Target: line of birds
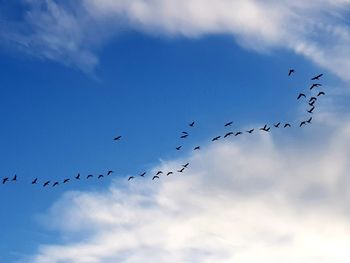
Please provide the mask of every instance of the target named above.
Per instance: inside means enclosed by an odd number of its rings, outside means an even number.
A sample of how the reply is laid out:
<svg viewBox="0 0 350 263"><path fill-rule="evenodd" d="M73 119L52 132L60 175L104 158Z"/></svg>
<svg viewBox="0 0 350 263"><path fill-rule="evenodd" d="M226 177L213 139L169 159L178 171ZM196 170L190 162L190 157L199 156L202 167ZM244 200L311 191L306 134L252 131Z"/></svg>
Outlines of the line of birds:
<svg viewBox="0 0 350 263"><path fill-rule="evenodd" d="M80 180L83 178L79 172L77 175L72 178L66 178L60 181L53 181L49 180L40 182L44 187L52 186L53 187L59 186L61 184L67 184L71 182L71 180ZM242 135L245 133L252 134L256 129L254 128L248 130L242 131L229 131L222 135L216 136L210 140L213 142L217 141L222 138L226 138L232 136L237 136ZM311 96L307 102L310 108L306 110L311 115L315 109L315 104L319 97L325 95L325 91L319 91L316 96ZM267 123L262 127L258 128L258 130L265 132L270 132L272 126L275 128L289 128L293 126L289 123L284 123L278 122L269 127ZM164 172L159 170L152 176L152 180L159 179L161 175L165 174L167 176L175 174L173 171ZM18 176L14 175L12 178L6 177L2 179L2 184L6 184L11 182L16 183L18 180ZM299 123L299 127L312 123L312 116L305 120L304 120ZM186 163L179 168L176 172L182 173L189 167L190 163ZM109 170L106 175L100 174L96 177L99 179L112 175L114 172L113 170ZM322 86L322 84L318 83L312 83L309 89L311 91ZM186 139L190 134L186 131L182 131L179 139ZM319 80L324 74L320 74L311 78L312 81ZM303 98L307 99L306 93L299 93L297 100ZM39 184L39 180L40 179L36 178L30 182L33 185ZM224 127L231 127L234 123L230 121L226 123L225 122ZM295 74L295 69L289 69L288 76ZM191 128L195 127L195 121L192 121L187 125ZM122 136L118 135L112 140L117 141L121 140ZM145 171L138 175L143 178L148 173ZM88 174L84 179L89 179L95 176L92 174ZM184 147L181 145L175 148L178 152ZM127 180L130 181L135 179L135 176L129 176ZM201 149L201 146L196 146L193 150L197 151Z"/></svg>

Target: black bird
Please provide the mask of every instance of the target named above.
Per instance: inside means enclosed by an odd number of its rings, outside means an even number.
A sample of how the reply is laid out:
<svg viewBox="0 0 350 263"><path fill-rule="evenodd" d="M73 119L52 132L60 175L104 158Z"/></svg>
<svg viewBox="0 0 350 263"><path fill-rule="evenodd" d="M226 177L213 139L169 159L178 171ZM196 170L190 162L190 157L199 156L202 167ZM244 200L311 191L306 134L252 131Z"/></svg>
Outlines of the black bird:
<svg viewBox="0 0 350 263"><path fill-rule="evenodd" d="M121 139L122 137L123 136L118 136L113 139L114 140L116 141Z"/></svg>
<svg viewBox="0 0 350 263"><path fill-rule="evenodd" d="M234 123L232 121L227 123L223 126L227 127L232 125Z"/></svg>
<svg viewBox="0 0 350 263"><path fill-rule="evenodd" d="M316 101L314 100L311 102L309 102L309 106L314 106L314 105Z"/></svg>
<svg viewBox="0 0 350 263"><path fill-rule="evenodd" d="M310 117L306 122L310 124L312 120L312 117Z"/></svg>
<svg viewBox="0 0 350 263"><path fill-rule="evenodd" d="M236 131L235 136L241 135L243 133L241 132L237 132Z"/></svg>
<svg viewBox="0 0 350 263"><path fill-rule="evenodd" d="M299 127L303 127L301 126L306 125L306 121L302 121L299 126Z"/></svg>
<svg viewBox="0 0 350 263"><path fill-rule="evenodd" d="M212 140L212 141L216 141L220 139L222 137L220 136L216 136L218 137L214 137Z"/></svg>
<svg viewBox="0 0 350 263"><path fill-rule="evenodd" d="M174 173L172 172L168 172L167 175L168 176Z"/></svg>
<svg viewBox="0 0 350 263"><path fill-rule="evenodd" d="M193 149L196 150L200 150L200 146L197 146Z"/></svg>
<svg viewBox="0 0 350 263"><path fill-rule="evenodd" d="M64 179L63 183L65 184L69 182L71 180L68 178L66 179Z"/></svg>
<svg viewBox="0 0 350 263"><path fill-rule="evenodd" d="M187 138L188 136L188 134L185 134L180 137L181 138Z"/></svg>
<svg viewBox="0 0 350 263"><path fill-rule="evenodd" d="M311 79L312 80L320 80L318 79L324 75L322 74L320 74L316 76Z"/></svg>
<svg viewBox="0 0 350 263"><path fill-rule="evenodd" d="M253 129L246 131L246 132L251 134L254 130L255 129Z"/></svg>
<svg viewBox="0 0 350 263"><path fill-rule="evenodd" d="M131 180L134 179L134 176L130 176L128 179L129 182Z"/></svg>
<svg viewBox="0 0 350 263"><path fill-rule="evenodd" d="M194 127L195 122L194 121L189 124L190 127Z"/></svg>
<svg viewBox="0 0 350 263"><path fill-rule="evenodd" d="M267 127L266 123L265 125L262 129L261 127L260 130L268 132L270 131L270 127Z"/></svg>
<svg viewBox="0 0 350 263"><path fill-rule="evenodd" d="M50 183L50 181L46 181L43 185L43 187L45 187L49 185Z"/></svg>
<svg viewBox="0 0 350 263"><path fill-rule="evenodd" d="M5 178L3 178L2 184L4 184L10 179L7 177Z"/></svg>
<svg viewBox="0 0 350 263"><path fill-rule="evenodd" d="M104 177L101 173L98 177L98 179L103 178Z"/></svg>
<svg viewBox="0 0 350 263"><path fill-rule="evenodd" d="M224 137L225 138L231 135L233 135L233 132L229 132L225 134Z"/></svg>
<svg viewBox="0 0 350 263"><path fill-rule="evenodd" d="M55 182L52 187L54 187L60 184L58 183L60 182Z"/></svg>
<svg viewBox="0 0 350 263"><path fill-rule="evenodd" d="M278 123L274 125L274 127L279 128L280 122L278 122Z"/></svg>
<svg viewBox="0 0 350 263"><path fill-rule="evenodd" d="M111 170L107 172L107 176L112 174L113 173L115 172Z"/></svg>
<svg viewBox="0 0 350 263"><path fill-rule="evenodd" d="M13 181L17 181L17 175L14 175L13 179L11 180Z"/></svg>
<svg viewBox="0 0 350 263"><path fill-rule="evenodd" d="M290 75L296 71L294 69L290 69L288 75L288 76L292 76Z"/></svg>
<svg viewBox="0 0 350 263"><path fill-rule="evenodd" d="M311 97L309 100L309 102L316 101L318 99L315 97Z"/></svg>
<svg viewBox="0 0 350 263"><path fill-rule="evenodd" d="M163 172L162 171L158 171L156 174L156 175L163 174Z"/></svg>
<svg viewBox="0 0 350 263"><path fill-rule="evenodd" d="M38 178L35 178L32 182L31 184L37 184Z"/></svg>
<svg viewBox="0 0 350 263"><path fill-rule="evenodd" d="M140 174L141 177L144 177L146 174L146 172L142 172L144 173Z"/></svg>
<svg viewBox="0 0 350 263"><path fill-rule="evenodd" d="M292 126L288 123L287 122L284 126L284 128L289 127L290 127Z"/></svg>
<svg viewBox="0 0 350 263"><path fill-rule="evenodd" d="M325 95L325 92L321 91L320 91L317 96Z"/></svg>
<svg viewBox="0 0 350 263"><path fill-rule="evenodd" d="M299 93L299 94L297 98L298 101L301 97L305 97L307 96L303 93Z"/></svg>
<svg viewBox="0 0 350 263"><path fill-rule="evenodd" d="M187 168L189 164L189 163L184 164L186 165L181 165L185 168Z"/></svg>
<svg viewBox="0 0 350 263"><path fill-rule="evenodd" d="M316 83L315 83L311 85L310 90L314 89L312 88L318 88L316 87L322 86L322 84Z"/></svg>
<svg viewBox="0 0 350 263"><path fill-rule="evenodd" d="M176 147L176 150L180 150L182 147L183 146L180 146Z"/></svg>
<svg viewBox="0 0 350 263"><path fill-rule="evenodd" d="M177 171L177 172L182 173L183 172L185 168L183 166L183 168Z"/></svg>
<svg viewBox="0 0 350 263"><path fill-rule="evenodd" d="M159 176L155 176L157 175L153 176L152 180L156 179L157 177L159 180Z"/></svg>
<svg viewBox="0 0 350 263"><path fill-rule="evenodd" d="M80 180L80 173L78 173L78 174L75 178L78 180Z"/></svg>
<svg viewBox="0 0 350 263"><path fill-rule="evenodd" d="M189 133L185 131L181 132L184 134L188 134Z"/></svg>
<svg viewBox="0 0 350 263"><path fill-rule="evenodd" d="M313 107L309 110L306 111L309 113L313 113L313 111L315 108L315 106L311 106Z"/></svg>
<svg viewBox="0 0 350 263"><path fill-rule="evenodd" d="M92 178L94 176L91 174L87 176L87 179Z"/></svg>

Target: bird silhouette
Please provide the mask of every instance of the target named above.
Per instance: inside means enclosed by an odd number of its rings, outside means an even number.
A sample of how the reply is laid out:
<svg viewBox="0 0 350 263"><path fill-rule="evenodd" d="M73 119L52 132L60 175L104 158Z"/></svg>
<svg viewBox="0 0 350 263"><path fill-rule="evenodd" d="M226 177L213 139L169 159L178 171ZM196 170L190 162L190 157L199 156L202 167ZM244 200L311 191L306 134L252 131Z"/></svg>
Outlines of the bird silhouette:
<svg viewBox="0 0 350 263"><path fill-rule="evenodd" d="M223 126L227 127L232 125L234 123L232 121L227 123Z"/></svg>
<svg viewBox="0 0 350 263"><path fill-rule="evenodd" d="M315 106L314 105L316 101L314 99L313 101L308 103L310 107L311 106Z"/></svg>
<svg viewBox="0 0 350 263"><path fill-rule="evenodd" d="M168 176L174 173L172 172L168 172L166 175Z"/></svg>
<svg viewBox="0 0 350 263"><path fill-rule="evenodd" d="M15 176L12 178L12 181L17 181L17 175L13 175Z"/></svg>
<svg viewBox="0 0 350 263"><path fill-rule="evenodd" d="M49 185L50 183L50 181L46 181L43 185L43 187L45 187Z"/></svg>
<svg viewBox="0 0 350 263"><path fill-rule="evenodd" d="M236 136L241 135L243 133L239 131L240 132L236 132L235 135Z"/></svg>
<svg viewBox="0 0 350 263"><path fill-rule="evenodd" d="M37 184L38 178L35 178L32 182L31 184Z"/></svg>
<svg viewBox="0 0 350 263"><path fill-rule="evenodd" d="M316 101L317 101L317 98L315 97L311 97L309 100L309 102Z"/></svg>
<svg viewBox="0 0 350 263"><path fill-rule="evenodd" d="M123 136L118 136L116 137L112 140L116 141L121 139L122 137Z"/></svg>
<svg viewBox="0 0 350 263"><path fill-rule="evenodd" d="M115 172L111 170L107 172L107 176L112 174L113 173Z"/></svg>
<svg viewBox="0 0 350 263"><path fill-rule="evenodd" d="M80 180L80 173L78 173L78 174L75 178L78 180Z"/></svg>
<svg viewBox="0 0 350 263"><path fill-rule="evenodd" d="M60 182L55 182L52 187L54 187L60 184L58 183Z"/></svg>
<svg viewBox="0 0 350 263"><path fill-rule="evenodd" d="M288 75L288 76L292 76L290 75L296 71L294 69L290 69Z"/></svg>
<svg viewBox="0 0 350 263"><path fill-rule="evenodd" d="M142 172L144 173L140 174L141 177L144 177L146 174L146 172Z"/></svg>
<svg viewBox="0 0 350 263"><path fill-rule="evenodd" d="M229 132L225 134L224 137L225 138L229 136L233 135L233 132Z"/></svg>
<svg viewBox="0 0 350 263"><path fill-rule="evenodd" d="M129 182L131 180L134 179L134 176L130 176L128 179Z"/></svg>
<svg viewBox="0 0 350 263"><path fill-rule="evenodd" d="M176 147L176 150L180 150L182 147L183 146L180 146Z"/></svg>
<svg viewBox="0 0 350 263"><path fill-rule="evenodd" d="M255 129L251 129L247 131L246 132L251 134L254 130Z"/></svg>
<svg viewBox="0 0 350 263"><path fill-rule="evenodd" d="M318 96L325 95L325 92L321 91L316 95Z"/></svg>
<svg viewBox="0 0 350 263"><path fill-rule="evenodd" d="M92 178L94 176L91 174L87 176L87 179Z"/></svg>
<svg viewBox="0 0 350 263"><path fill-rule="evenodd" d="M184 131L183 130L182 134L188 134L188 132Z"/></svg>
<svg viewBox="0 0 350 263"><path fill-rule="evenodd" d="M268 132L270 131L270 127L269 126L268 128L266 123L265 126L259 129L266 132Z"/></svg>
<svg viewBox="0 0 350 263"><path fill-rule="evenodd" d="M299 94L297 98L298 101L301 97L305 97L307 96L303 93L299 93Z"/></svg>
<svg viewBox="0 0 350 263"><path fill-rule="evenodd" d="M104 177L101 173L98 177L98 179L103 178Z"/></svg>
<svg viewBox="0 0 350 263"><path fill-rule="evenodd" d="M312 108L306 111L309 113L313 113L313 111L315 108L315 106L312 106Z"/></svg>
<svg viewBox="0 0 350 263"><path fill-rule="evenodd" d="M163 174L163 172L161 171L159 171L155 174L158 175Z"/></svg>
<svg viewBox="0 0 350 263"><path fill-rule="evenodd" d="M322 86L322 84L316 83L315 83L311 85L310 90L314 89L312 88L318 88L316 87Z"/></svg>
<svg viewBox="0 0 350 263"><path fill-rule="evenodd" d="M216 136L218 137L214 137L212 140L212 141L216 141L220 139L222 137L220 136Z"/></svg>
<svg viewBox="0 0 350 263"><path fill-rule="evenodd" d="M310 124L312 120L312 117L310 117L306 122Z"/></svg>
<svg viewBox="0 0 350 263"><path fill-rule="evenodd" d="M190 127L194 127L195 122L194 121L189 124Z"/></svg>
<svg viewBox="0 0 350 263"><path fill-rule="evenodd" d="M71 180L68 178L66 179L64 179L63 184L65 184L69 182Z"/></svg>
<svg viewBox="0 0 350 263"><path fill-rule="evenodd" d="M193 149L196 150L200 150L200 146L197 146Z"/></svg>
<svg viewBox="0 0 350 263"><path fill-rule="evenodd" d="M322 78L323 74L320 74L316 76L311 79L312 80L319 80L321 76Z"/></svg>
<svg viewBox="0 0 350 263"><path fill-rule="evenodd" d="M180 137L181 138L187 138L188 136L188 134L185 134Z"/></svg>
<svg viewBox="0 0 350 263"><path fill-rule="evenodd" d="M306 121L302 121L299 126L299 127L303 127L301 126L306 125Z"/></svg>
<svg viewBox="0 0 350 263"><path fill-rule="evenodd" d="M184 164L186 165L181 165L185 168L187 168L189 164L189 163Z"/></svg>
<svg viewBox="0 0 350 263"><path fill-rule="evenodd" d="M7 177L5 178L3 178L2 184L4 184L10 179Z"/></svg>
<svg viewBox="0 0 350 263"><path fill-rule="evenodd" d="M156 176L153 176L152 180L156 179L157 177L159 180L159 176L155 175Z"/></svg>
<svg viewBox="0 0 350 263"><path fill-rule="evenodd" d="M292 126L288 123L287 122L284 126L284 128L289 127L290 127Z"/></svg>
<svg viewBox="0 0 350 263"><path fill-rule="evenodd" d="M177 171L177 172L182 173L183 172L185 168L183 166L183 168Z"/></svg>
<svg viewBox="0 0 350 263"><path fill-rule="evenodd" d="M279 128L280 122L279 122L273 126L276 128Z"/></svg>

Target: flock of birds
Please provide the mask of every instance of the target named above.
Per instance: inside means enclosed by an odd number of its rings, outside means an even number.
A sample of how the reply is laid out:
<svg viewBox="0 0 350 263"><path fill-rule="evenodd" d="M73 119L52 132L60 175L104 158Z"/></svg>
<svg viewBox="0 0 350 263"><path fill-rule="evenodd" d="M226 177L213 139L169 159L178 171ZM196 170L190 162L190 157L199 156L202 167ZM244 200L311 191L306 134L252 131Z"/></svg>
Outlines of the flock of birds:
<svg viewBox="0 0 350 263"><path fill-rule="evenodd" d="M315 111L316 103L320 96L326 95L324 91L318 91L309 97L304 93L299 93L296 99L299 100L305 99L309 108L306 111L311 115ZM32 185L42 184L43 187L56 187L62 184L67 184L71 182L71 180L79 180L84 179L79 172L77 175L72 178L66 178L60 181L54 181L48 180L39 182L39 178L34 178L31 182ZM226 138L232 136L239 136L245 133L252 134L256 129L254 128L244 131L229 131L222 135L215 136L211 141L213 142L217 141L222 138ZM289 123L284 123L278 122L270 126L267 124L257 129L264 132L270 132L271 127L276 128L289 128L293 125ZM164 174L167 176L174 174L174 171L170 171L166 172L160 170L153 174L152 180L160 179L160 176ZM14 183L18 182L18 176L14 174L13 178L7 177L2 178L2 184ZM304 120L297 124L298 128L311 123L313 118L310 115L307 120ZM320 83L312 83L309 89L311 93L315 90L317 90L323 85ZM189 167L190 163L185 163L175 172L182 173ZM112 175L115 171L109 170L107 173L96 176L99 179ZM180 136L180 139L185 139L189 136L189 132L183 131ZM319 81L323 74L320 74L310 79L313 81ZM224 127L230 128L234 123L231 121L224 124ZM291 76L296 73L294 69L290 69L287 76ZM122 135L118 135L112 140L117 141L122 139ZM194 128L196 123L193 121L187 125L191 128ZM141 177L145 177L148 172L145 171L138 175ZM88 179L95 177L93 174L90 174L84 177ZM192 150L197 151L201 149L201 146L198 145ZM180 145L175 148L178 152L182 149L182 145ZM131 176L126 180L131 181L135 179L135 176Z"/></svg>

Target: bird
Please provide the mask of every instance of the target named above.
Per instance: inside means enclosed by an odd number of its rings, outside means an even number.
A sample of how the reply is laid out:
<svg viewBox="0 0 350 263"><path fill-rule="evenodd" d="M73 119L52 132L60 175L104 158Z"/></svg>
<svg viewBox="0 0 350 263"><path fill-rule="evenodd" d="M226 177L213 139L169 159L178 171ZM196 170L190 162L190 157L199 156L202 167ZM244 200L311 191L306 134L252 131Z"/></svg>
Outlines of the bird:
<svg viewBox="0 0 350 263"><path fill-rule="evenodd" d="M116 137L112 140L116 141L121 139L122 137L123 136L118 136Z"/></svg>
<svg viewBox="0 0 350 263"><path fill-rule="evenodd" d="M87 176L87 179L92 178L94 176L91 174Z"/></svg>
<svg viewBox="0 0 350 263"><path fill-rule="evenodd" d="M302 121L299 126L299 127L303 127L301 126L306 125L306 121Z"/></svg>
<svg viewBox="0 0 350 263"><path fill-rule="evenodd" d="M182 173L183 172L185 168L183 166L183 168L177 171L177 172Z"/></svg>
<svg viewBox="0 0 350 263"><path fill-rule="evenodd" d="M278 122L278 123L274 125L274 127L279 128L280 122Z"/></svg>
<svg viewBox="0 0 350 263"><path fill-rule="evenodd" d="M98 179L103 178L104 177L101 173L98 177Z"/></svg>
<svg viewBox="0 0 350 263"><path fill-rule="evenodd" d="M325 95L325 92L321 91L316 95L318 96Z"/></svg>
<svg viewBox="0 0 350 263"><path fill-rule="evenodd" d="M232 121L227 123L223 126L227 127L232 125L234 123Z"/></svg>
<svg viewBox="0 0 350 263"><path fill-rule="evenodd" d="M310 79L312 80L320 80L318 79L324 75L322 74L320 74L312 78Z"/></svg>
<svg viewBox="0 0 350 263"><path fill-rule="evenodd" d="M143 173L139 175L142 177L144 177L146 173L147 172L143 172Z"/></svg>
<svg viewBox="0 0 350 263"><path fill-rule="evenodd" d="M254 130L255 129L251 129L247 131L246 132L251 134Z"/></svg>
<svg viewBox="0 0 350 263"><path fill-rule="evenodd" d="M156 179L157 177L159 180L159 176L155 176L157 175L153 176L152 180Z"/></svg>
<svg viewBox="0 0 350 263"><path fill-rule="evenodd" d="M71 180L68 178L66 179L64 179L63 183L65 184L69 182Z"/></svg>
<svg viewBox="0 0 350 263"><path fill-rule="evenodd" d="M261 127L260 130L268 132L270 131L270 127L269 126L268 128L266 123L265 125L262 129Z"/></svg>
<svg viewBox="0 0 350 263"><path fill-rule="evenodd" d="M130 176L128 179L129 182L131 180L134 179L134 176Z"/></svg>
<svg viewBox="0 0 350 263"><path fill-rule="evenodd" d="M187 138L188 136L188 134L185 134L180 137L181 138Z"/></svg>
<svg viewBox="0 0 350 263"><path fill-rule="evenodd" d="M314 89L312 88L318 88L316 87L322 86L322 84L316 83L315 83L311 85L310 90Z"/></svg>
<svg viewBox="0 0 350 263"><path fill-rule="evenodd" d="M32 182L31 184L37 184L38 178L35 178Z"/></svg>
<svg viewBox="0 0 350 263"><path fill-rule="evenodd" d="M298 101L301 97L305 97L307 96L303 93L299 93L299 94L297 98Z"/></svg>
<svg viewBox="0 0 350 263"><path fill-rule="evenodd" d="M182 147L183 146L180 146L176 147L176 150L180 150Z"/></svg>
<svg viewBox="0 0 350 263"><path fill-rule="evenodd" d="M13 179L11 180L13 181L17 181L17 175L14 175Z"/></svg>
<svg viewBox="0 0 350 263"><path fill-rule="evenodd" d="M112 174L113 173L115 172L111 170L107 172L107 176Z"/></svg>
<svg viewBox="0 0 350 263"><path fill-rule="evenodd" d="M166 175L168 176L174 173L172 172L168 172Z"/></svg>
<svg viewBox="0 0 350 263"><path fill-rule="evenodd" d="M288 123L287 122L284 126L284 128L289 127L290 127L292 126Z"/></svg>
<svg viewBox="0 0 350 263"><path fill-rule="evenodd" d="M313 111L315 108L315 106L311 106L313 107L309 110L306 111L309 113L313 113Z"/></svg>
<svg viewBox="0 0 350 263"><path fill-rule="evenodd" d="M231 135L233 135L233 132L229 132L225 134L224 137L225 138Z"/></svg>
<svg viewBox="0 0 350 263"><path fill-rule="evenodd" d="M163 172L162 171L158 171L156 174L156 175L163 174Z"/></svg>
<svg viewBox="0 0 350 263"><path fill-rule="evenodd" d="M306 122L310 124L312 120L312 117L310 117Z"/></svg>
<svg viewBox="0 0 350 263"><path fill-rule="evenodd" d="M78 174L75 178L78 180L80 180L80 173L78 173Z"/></svg>
<svg viewBox="0 0 350 263"><path fill-rule="evenodd" d="M220 136L218 136L216 137L215 137L211 140L214 141L218 140L222 137Z"/></svg>
<svg viewBox="0 0 350 263"><path fill-rule="evenodd" d="M186 165L181 165L185 168L187 168L189 164L189 163L184 164Z"/></svg>
<svg viewBox="0 0 350 263"><path fill-rule="evenodd" d="M4 184L10 179L7 177L5 178L3 178L2 184Z"/></svg>
<svg viewBox="0 0 350 263"><path fill-rule="evenodd" d="M197 146L193 149L196 150L200 150L200 146Z"/></svg>
<svg viewBox="0 0 350 263"><path fill-rule="evenodd" d="M195 122L194 121L189 124L190 127L194 127Z"/></svg>
<svg viewBox="0 0 350 263"><path fill-rule="evenodd" d="M288 75L288 76L292 76L290 75L296 71L294 69L290 69Z"/></svg>
<svg viewBox="0 0 350 263"><path fill-rule="evenodd" d="M184 131L183 130L182 134L188 134L188 132Z"/></svg>
<svg viewBox="0 0 350 263"><path fill-rule="evenodd" d="M308 103L310 107L311 106L315 106L314 105L316 101L314 99L313 101Z"/></svg>
<svg viewBox="0 0 350 263"><path fill-rule="evenodd" d="M315 97L311 97L309 100L309 102L316 101L318 99Z"/></svg>
<svg viewBox="0 0 350 263"><path fill-rule="evenodd" d="M58 183L60 182L55 182L52 187L54 187L60 184Z"/></svg>
<svg viewBox="0 0 350 263"><path fill-rule="evenodd" d="M240 132L236 132L235 135L236 136L241 135L243 133L239 131Z"/></svg>
<svg viewBox="0 0 350 263"><path fill-rule="evenodd" d="M50 181L46 181L43 185L43 187L45 187L49 185L50 183Z"/></svg>

